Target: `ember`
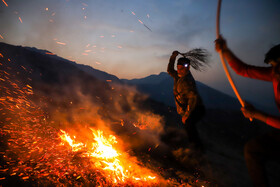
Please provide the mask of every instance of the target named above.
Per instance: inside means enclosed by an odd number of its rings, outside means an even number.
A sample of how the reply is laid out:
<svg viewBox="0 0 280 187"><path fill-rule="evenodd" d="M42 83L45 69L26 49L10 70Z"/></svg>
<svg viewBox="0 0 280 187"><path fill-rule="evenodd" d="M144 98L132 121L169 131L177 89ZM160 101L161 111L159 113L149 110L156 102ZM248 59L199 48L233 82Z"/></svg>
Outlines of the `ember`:
<svg viewBox="0 0 280 187"><path fill-rule="evenodd" d="M8 8L8 4L4 1L6 0L2 0L2 1Z"/></svg>

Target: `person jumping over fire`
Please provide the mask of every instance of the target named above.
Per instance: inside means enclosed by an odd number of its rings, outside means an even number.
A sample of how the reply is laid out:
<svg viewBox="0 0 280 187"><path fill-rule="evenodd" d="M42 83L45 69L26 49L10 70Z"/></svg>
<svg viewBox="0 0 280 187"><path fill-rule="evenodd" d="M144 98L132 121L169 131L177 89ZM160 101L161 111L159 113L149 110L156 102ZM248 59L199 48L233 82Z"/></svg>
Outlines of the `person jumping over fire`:
<svg viewBox="0 0 280 187"><path fill-rule="evenodd" d="M197 90L195 81L190 71L190 66L197 70L202 70L202 67L208 62L207 60L208 54L206 50L202 49L194 49L184 54L177 52L179 51L174 51L170 57L168 66L167 71L174 80L174 85L173 90L177 111L178 114L182 116L182 121L185 127L188 138L189 143L197 150L203 151L203 146L198 134L196 126L197 122L200 121L205 114L205 108L203 104L202 100ZM183 57L179 58L177 62L177 72L174 68L176 58L180 53Z"/></svg>
<svg viewBox="0 0 280 187"><path fill-rule="evenodd" d="M262 187L263 186L270 186L265 172L264 161L271 159L276 159L280 160L280 150L279 152L280 144L280 117L271 115L264 112L256 109L250 104L245 104L245 107L242 107L241 110L246 118L259 120L277 129L274 131L253 139L246 143L244 150L244 154L247 167L254 186ZM238 74L242 76L272 82L273 84L275 99L279 111L280 113L280 48L280 44L273 47L266 53L264 63L272 65L269 67L259 67L246 64L233 54L233 52L228 48L225 40L220 36L215 42L215 47L217 52L222 52L225 58L228 62L232 69Z"/></svg>

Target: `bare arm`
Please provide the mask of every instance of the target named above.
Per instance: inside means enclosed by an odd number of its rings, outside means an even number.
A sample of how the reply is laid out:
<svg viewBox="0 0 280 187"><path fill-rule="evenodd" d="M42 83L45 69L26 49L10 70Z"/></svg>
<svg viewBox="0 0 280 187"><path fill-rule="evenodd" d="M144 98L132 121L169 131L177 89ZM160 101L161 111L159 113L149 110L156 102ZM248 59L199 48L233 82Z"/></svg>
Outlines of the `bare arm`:
<svg viewBox="0 0 280 187"><path fill-rule="evenodd" d="M172 55L170 56L169 63L167 69L168 74L173 77L176 77L177 76L177 72L174 68L176 57L178 56L179 52L177 51L173 51Z"/></svg>
<svg viewBox="0 0 280 187"><path fill-rule="evenodd" d="M263 80L266 81L272 81L272 68L270 67L260 67L249 65L245 63L236 56L228 47L225 40L221 37L215 41L215 47L217 52L222 52L225 58L233 70L239 75L246 77Z"/></svg>

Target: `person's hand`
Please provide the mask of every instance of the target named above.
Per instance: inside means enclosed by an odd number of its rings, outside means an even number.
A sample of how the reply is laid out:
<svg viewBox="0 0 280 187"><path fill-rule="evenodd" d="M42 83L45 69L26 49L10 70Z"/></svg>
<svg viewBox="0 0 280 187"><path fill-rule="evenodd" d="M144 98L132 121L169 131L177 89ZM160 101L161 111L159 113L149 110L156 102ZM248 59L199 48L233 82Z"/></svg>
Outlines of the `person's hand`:
<svg viewBox="0 0 280 187"><path fill-rule="evenodd" d="M186 111L184 115L182 117L182 121L184 125L186 121L187 120L190 114L189 111ZM188 108L188 110L189 110L189 109Z"/></svg>
<svg viewBox="0 0 280 187"><path fill-rule="evenodd" d="M188 116L184 115L182 118L182 123L185 124L185 123L188 118Z"/></svg>
<svg viewBox="0 0 280 187"><path fill-rule="evenodd" d="M217 52L222 52L223 50L227 49L227 45L225 39L220 35L218 39L215 40L215 48Z"/></svg>
<svg viewBox="0 0 280 187"><path fill-rule="evenodd" d="M176 56L174 57L178 56L179 52L177 51L173 51L172 54L172 56Z"/></svg>
<svg viewBox="0 0 280 187"><path fill-rule="evenodd" d="M256 112L256 110L253 106L253 105L250 104L245 102L245 106L241 108L241 110L243 114L246 118L253 119Z"/></svg>

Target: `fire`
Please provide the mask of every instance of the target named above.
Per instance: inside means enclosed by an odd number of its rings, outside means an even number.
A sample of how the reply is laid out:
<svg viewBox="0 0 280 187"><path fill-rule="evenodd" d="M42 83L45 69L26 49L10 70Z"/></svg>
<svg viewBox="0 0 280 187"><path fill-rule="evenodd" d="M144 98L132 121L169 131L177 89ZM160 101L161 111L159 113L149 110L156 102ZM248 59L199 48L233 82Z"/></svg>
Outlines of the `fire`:
<svg viewBox="0 0 280 187"><path fill-rule="evenodd" d="M62 130L60 130L63 134L64 135L59 135L62 140L68 142L70 146L71 146L73 151L75 152L76 151L81 150L81 149L84 145L81 143L74 143L74 139L73 141L70 136L66 134L66 132Z"/></svg>
<svg viewBox="0 0 280 187"><path fill-rule="evenodd" d="M112 135L106 136L102 135L105 133L103 131L90 128L92 132L92 136L93 142L89 144L83 143L78 143L68 135L65 131L61 130L59 135L62 141L63 142L67 142L73 152L77 152L78 151L82 152L82 156L90 159L92 167L103 171L106 176L110 176L112 183L123 184L127 183L129 181L136 184L135 185L143 183L144 184L155 184L159 183L159 177L154 173L148 169L141 167L137 164L137 160L131 157L126 153L121 151L120 149L116 148L118 142L116 137Z"/></svg>
<svg viewBox="0 0 280 187"><path fill-rule="evenodd" d="M2 52L1 56L0 77L1 84L0 91L0 126L0 145L3 145L0 154L1 161L0 172L0 178L1 182L8 183L15 179L20 180L24 185L49 186L152 186L162 186L163 183L171 185L179 183L174 179L164 179L161 168L157 167L155 171L147 167L133 155L124 148L125 143L108 129L96 129L84 119L80 119L79 125L87 127L82 133L77 133L70 128L62 130L60 125L64 126L63 117L59 119L50 119L48 115L42 110L42 106L47 106L49 100L43 96L33 92L33 86L30 78L22 79L18 79L17 74L13 72L13 67L22 74L32 72L30 68L21 65L17 66ZM146 118L144 114L137 117L142 118L136 125L140 129L140 123L145 123L154 121L153 117ZM40 96L40 105L31 99L35 96ZM148 128L149 124L144 127Z"/></svg>

